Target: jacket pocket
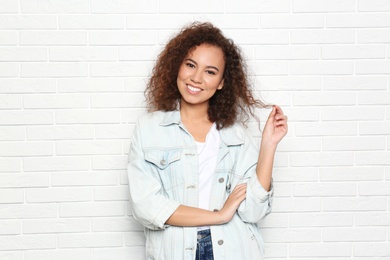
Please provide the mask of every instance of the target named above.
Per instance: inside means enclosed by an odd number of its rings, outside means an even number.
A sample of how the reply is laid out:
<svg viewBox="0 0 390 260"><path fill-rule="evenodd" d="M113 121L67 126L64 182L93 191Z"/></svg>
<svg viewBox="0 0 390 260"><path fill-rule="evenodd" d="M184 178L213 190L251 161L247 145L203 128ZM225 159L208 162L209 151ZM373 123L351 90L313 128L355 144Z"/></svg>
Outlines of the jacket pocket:
<svg viewBox="0 0 390 260"><path fill-rule="evenodd" d="M145 156L145 160L152 164L157 172L160 178L165 191L168 191L173 188L183 183L181 174L180 169L180 162L182 151L182 149L146 149L144 152Z"/></svg>

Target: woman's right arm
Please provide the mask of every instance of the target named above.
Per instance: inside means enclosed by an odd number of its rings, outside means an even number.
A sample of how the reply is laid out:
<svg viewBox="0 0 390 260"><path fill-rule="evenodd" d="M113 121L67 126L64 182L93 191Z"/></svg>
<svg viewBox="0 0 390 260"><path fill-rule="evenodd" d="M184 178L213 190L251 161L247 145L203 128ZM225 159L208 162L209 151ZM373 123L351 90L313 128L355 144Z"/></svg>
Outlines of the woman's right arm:
<svg viewBox="0 0 390 260"><path fill-rule="evenodd" d="M246 193L246 184L241 184L236 186L232 193L230 194L223 207L220 211L210 211L198 208L180 205L168 219L165 224L176 226L196 226L217 225L226 223L230 221L235 213L241 202L245 199Z"/></svg>

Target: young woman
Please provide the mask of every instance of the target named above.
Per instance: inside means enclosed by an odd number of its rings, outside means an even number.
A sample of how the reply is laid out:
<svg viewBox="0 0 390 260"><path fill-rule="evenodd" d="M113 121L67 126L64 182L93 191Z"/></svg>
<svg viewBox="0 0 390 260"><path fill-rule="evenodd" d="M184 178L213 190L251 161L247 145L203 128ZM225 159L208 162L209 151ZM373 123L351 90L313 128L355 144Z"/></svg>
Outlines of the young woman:
<svg viewBox="0 0 390 260"><path fill-rule="evenodd" d="M146 240L146 259L170 260L197 259L214 259L251 260L263 258L263 241L256 223L265 217L271 209L273 191L272 186L272 172L274 157L277 145L287 132L287 118L280 107L274 105L262 133L260 152L243 126L253 113L255 107L267 107L253 97L248 81L243 59L237 46L230 40L224 37L221 31L209 23L193 23L171 39L158 58L145 92L147 98L149 113L138 120L132 136L128 167L130 199L134 216L145 228Z"/></svg>

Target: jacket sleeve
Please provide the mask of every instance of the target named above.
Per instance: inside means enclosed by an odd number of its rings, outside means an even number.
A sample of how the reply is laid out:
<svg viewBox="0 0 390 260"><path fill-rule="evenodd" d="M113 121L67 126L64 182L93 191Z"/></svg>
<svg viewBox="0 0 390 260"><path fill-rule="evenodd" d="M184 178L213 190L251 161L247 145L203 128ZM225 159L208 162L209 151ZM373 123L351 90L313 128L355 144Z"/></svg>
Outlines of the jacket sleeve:
<svg viewBox="0 0 390 260"><path fill-rule="evenodd" d="M244 182L247 182L247 188L246 199L241 204L238 209L238 214L244 222L257 223L271 212L273 195L273 183L271 183L270 191L267 192L262 186L259 181L256 174L256 169L259 152L252 138L245 132L245 141L240 150L236 164L236 171L238 175L244 174Z"/></svg>
<svg viewBox="0 0 390 260"><path fill-rule="evenodd" d="M167 228L170 225L165 225L166 220L168 219L179 206L179 202L167 198L164 193L158 174L153 170L153 166L144 159L140 126L137 122L131 141L129 156L129 160L127 168L129 183L130 197L130 201L134 217L138 221L144 226L150 229L158 230Z"/></svg>

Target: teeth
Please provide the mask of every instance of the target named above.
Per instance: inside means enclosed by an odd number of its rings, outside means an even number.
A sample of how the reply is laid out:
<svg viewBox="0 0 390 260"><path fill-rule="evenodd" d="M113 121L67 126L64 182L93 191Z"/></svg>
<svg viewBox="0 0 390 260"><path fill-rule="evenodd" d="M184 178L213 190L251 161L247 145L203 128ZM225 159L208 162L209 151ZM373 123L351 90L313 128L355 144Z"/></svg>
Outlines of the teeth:
<svg viewBox="0 0 390 260"><path fill-rule="evenodd" d="M200 88L196 88L192 86L188 85L187 85L189 89L190 90L194 92L199 92L202 90Z"/></svg>

